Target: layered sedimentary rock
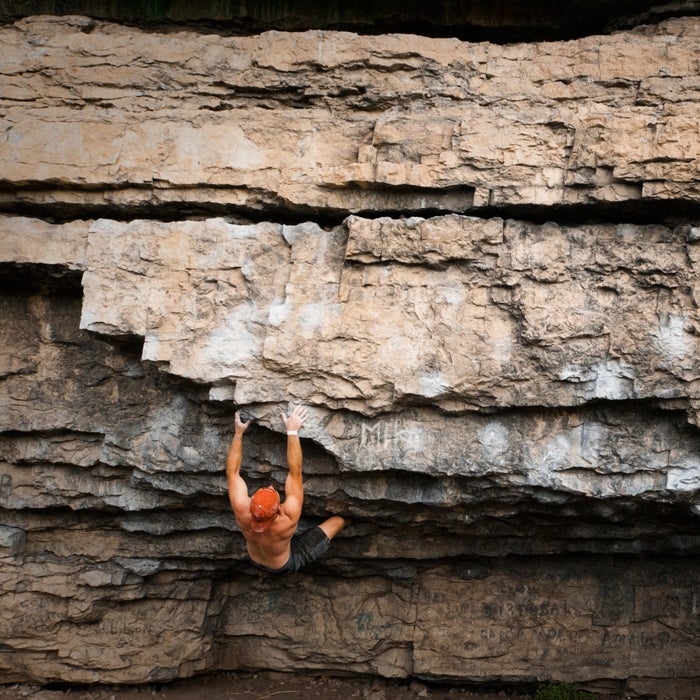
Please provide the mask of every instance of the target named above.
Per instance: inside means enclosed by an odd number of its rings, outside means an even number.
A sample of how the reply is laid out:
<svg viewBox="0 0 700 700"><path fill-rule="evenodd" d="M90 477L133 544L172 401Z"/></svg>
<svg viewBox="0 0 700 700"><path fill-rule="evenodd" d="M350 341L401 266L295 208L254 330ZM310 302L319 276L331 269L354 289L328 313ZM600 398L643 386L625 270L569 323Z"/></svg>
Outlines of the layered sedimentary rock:
<svg viewBox="0 0 700 700"><path fill-rule="evenodd" d="M697 19L673 20L625 34L590 37L576 41L501 46L396 35L369 38L340 32L270 33L248 38L150 34L82 19L41 19L25 20L3 30L3 92L4 140L0 163L4 183L43 184L41 190L12 193L12 201L147 205L172 201L246 208L339 214L364 211L477 210L494 206L697 199Z"/></svg>
<svg viewBox="0 0 700 700"><path fill-rule="evenodd" d="M364 37L340 32L268 33L253 37L151 33L83 18L36 17L1 28L1 260L0 433L1 681L138 682L178 678L213 669L310 669L450 680L528 682L557 678L630 693L679 694L697 686L700 484L698 267L700 260L697 146L699 20L685 17L608 36L505 46L395 35ZM288 578L267 577L251 569L226 499L223 465L237 406L255 421L245 441L244 472L250 487L286 479L282 412L297 402L310 406L303 436L306 493L304 526L331 512L354 518L321 562Z"/></svg>

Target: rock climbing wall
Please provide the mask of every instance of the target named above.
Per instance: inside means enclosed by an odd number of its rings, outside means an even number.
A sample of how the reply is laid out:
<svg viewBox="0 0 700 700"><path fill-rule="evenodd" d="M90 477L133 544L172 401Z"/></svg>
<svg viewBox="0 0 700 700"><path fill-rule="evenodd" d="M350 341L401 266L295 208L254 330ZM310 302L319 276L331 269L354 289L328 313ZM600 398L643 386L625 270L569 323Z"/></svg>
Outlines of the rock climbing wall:
<svg viewBox="0 0 700 700"><path fill-rule="evenodd" d="M684 15L621 31L566 40L499 44L401 34L361 35L340 31L271 32L239 37L189 30L163 32L74 16L35 16L0 25L0 562L0 681L138 683L176 679L216 669L292 669L469 682L566 680L624 694L683 694L699 685L700 591L700 316L700 19ZM250 487L285 481L285 437L279 413L301 402L311 411L302 432L306 493L304 527L333 512L353 519L320 562L289 577L269 577L251 568L228 505L223 469L237 407L254 421L245 438L244 473Z"/></svg>

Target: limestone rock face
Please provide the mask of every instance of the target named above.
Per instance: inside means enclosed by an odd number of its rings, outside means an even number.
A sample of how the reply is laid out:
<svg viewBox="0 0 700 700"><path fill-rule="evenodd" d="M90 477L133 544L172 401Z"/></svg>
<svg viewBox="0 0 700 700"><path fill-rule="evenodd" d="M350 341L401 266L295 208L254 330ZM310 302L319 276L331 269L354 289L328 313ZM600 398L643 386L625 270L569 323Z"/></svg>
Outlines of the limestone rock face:
<svg viewBox="0 0 700 700"><path fill-rule="evenodd" d="M698 23L693 19L676 19L624 34L590 37L573 42L497 45L422 38L398 35L363 37L343 32L267 33L255 37L227 38L183 32L170 38L86 19L27 18L2 30L4 78L2 101L5 136L0 162L4 182L50 186L22 191L24 202L143 206L176 201L256 210L279 208L330 215L361 211L478 210L490 207L664 201L698 197L696 118L699 83L697 67Z"/></svg>
<svg viewBox="0 0 700 700"><path fill-rule="evenodd" d="M624 694L684 694L697 686L700 483L698 64L700 23L692 16L576 41L499 45L398 35L362 36L341 32L266 33L248 37L157 33L76 17L33 17L0 27L0 179L0 572L0 681L137 683L175 679L214 669L300 669L472 682L565 679ZM323 559L291 577L269 577L250 567L226 497L224 467L236 407L254 420L245 438L244 475L250 488L287 478L281 412L300 402L310 407L303 433L306 528L332 512L353 518Z"/></svg>

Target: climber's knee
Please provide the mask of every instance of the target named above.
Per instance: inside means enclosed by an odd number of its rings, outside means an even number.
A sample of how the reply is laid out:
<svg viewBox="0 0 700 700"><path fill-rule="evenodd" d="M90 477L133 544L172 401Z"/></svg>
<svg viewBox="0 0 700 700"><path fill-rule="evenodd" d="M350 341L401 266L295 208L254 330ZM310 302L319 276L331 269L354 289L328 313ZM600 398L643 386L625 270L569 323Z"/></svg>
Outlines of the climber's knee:
<svg viewBox="0 0 700 700"><path fill-rule="evenodd" d="M339 516L332 516L319 525L320 529L324 532L329 539L333 539L346 525L346 520Z"/></svg>

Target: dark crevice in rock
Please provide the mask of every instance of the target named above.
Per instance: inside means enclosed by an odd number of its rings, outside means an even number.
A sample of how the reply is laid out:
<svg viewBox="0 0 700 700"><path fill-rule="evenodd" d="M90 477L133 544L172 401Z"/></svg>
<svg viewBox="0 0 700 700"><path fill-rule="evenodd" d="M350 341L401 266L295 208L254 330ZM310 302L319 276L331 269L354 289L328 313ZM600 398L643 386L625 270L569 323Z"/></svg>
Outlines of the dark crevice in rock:
<svg viewBox="0 0 700 700"><path fill-rule="evenodd" d="M124 205L58 202L49 204L24 201L0 204L0 213L35 218L56 224L79 220L102 218L118 221L141 219L169 222L221 217L237 224L251 224L269 222L292 225L313 221L323 228L330 229L342 224L350 214L369 218L391 217L395 218L414 217L427 218L452 214L490 218L516 219L538 224L552 222L568 226L603 223L616 224L660 224L670 226L696 224L700 216L700 201L680 199L660 200L638 200L547 205L523 204L476 206L472 204L473 188L467 186L458 188L419 188L398 186L391 189L392 199L399 199L399 205L374 209L321 208L278 201L265 201L245 206L206 202L193 203L171 202L147 203ZM465 206L454 207L454 197L462 192ZM438 200L428 207L413 203L425 198ZM439 199L444 196L452 206L440 206ZM31 191L20 189L16 191L26 196ZM401 196L407 201L401 206Z"/></svg>
<svg viewBox="0 0 700 700"><path fill-rule="evenodd" d="M0 262L0 295L17 294L23 295L34 294L47 294L65 296L82 297L82 292L81 284L82 272L57 264L28 264L9 262Z"/></svg>
<svg viewBox="0 0 700 700"><path fill-rule="evenodd" d="M531 205L509 205L501 207L484 207L472 213L482 218L501 217L499 218L526 220L536 225L551 222L569 226L604 223L615 224L634 224L638 225L657 224L672 226L696 222L700 214L700 201L680 200L603 202L587 204Z"/></svg>
<svg viewBox="0 0 700 700"><path fill-rule="evenodd" d="M0 213L36 218L52 223L65 223L70 221L102 218L120 221L131 221L135 219L144 219L168 222L186 220L198 220L215 217L224 217L233 223L248 224L269 221L292 225L311 220L325 227L335 227L350 213L344 209L322 209L301 205L291 205L273 195L265 194L258 196L253 192L249 204L245 206L203 201L188 203L177 201L164 201L153 203L148 201L150 188L143 187L128 188L144 191L144 201L136 204L118 205L110 203L67 202L56 201L48 203L30 201L33 195L54 189L48 186L16 187L0 184L0 193L7 195L13 200L0 203ZM84 188L77 186L71 192L101 193L107 198L121 188ZM216 190L227 189L212 187Z"/></svg>
<svg viewBox="0 0 700 700"><path fill-rule="evenodd" d="M99 432L64 429L52 428L54 429L34 430L27 431L20 429L16 429L0 431L0 456L4 455L2 448L6 443L11 443L18 439L25 439L29 437L36 440L44 440L63 439L78 440L88 443L94 443L101 442L104 438L104 434ZM16 464L21 464L23 460L18 460Z"/></svg>
<svg viewBox="0 0 700 700"><path fill-rule="evenodd" d="M421 573L443 567L456 579L467 581L485 580L491 574L493 569L511 564L536 565L538 561L543 561L552 554L523 552L496 557L476 555L468 555L438 558L410 559L398 555L394 558L386 559L379 557L372 560L365 559L349 560L329 555L312 565L314 573L321 578L325 575L350 577L361 577L375 575L381 575L397 581L411 581ZM682 563L686 558L683 553L675 553L661 554L653 552L606 553L579 551L570 551L556 554L557 561L564 565L569 564L572 569L594 564L605 566L606 561L611 565L621 566L662 560ZM250 567L249 573L256 574L256 570Z"/></svg>
<svg viewBox="0 0 700 700"><path fill-rule="evenodd" d="M90 335L97 340L102 342L119 350L125 356L130 358L134 361L142 362L141 358L143 353L144 337L132 334L124 334L108 336L91 332ZM143 363L144 368L148 369L149 363ZM172 379L177 379L173 376Z"/></svg>
<svg viewBox="0 0 700 700"><path fill-rule="evenodd" d="M435 37L455 37L463 40L502 43L526 41L565 40L627 28L676 16L697 14L700 10L696 2L688 0L667 3L651 0L542 0L533 3L520 0L480 0L468 3L449 0L426 3L416 0L401 3L396 0L359 0L349 3L328 3L323 0L281 0L263 3L228 2L224 3L202 0L187 2L177 0L155 3L135 3L124 0L107 3L100 0L66 0L58 3L51 0L3 0L0 4L0 21L13 21L22 17L41 14L81 15L143 27L151 31L172 32L185 30L226 35L248 35L270 30L301 31L316 29L354 32L361 34L404 33ZM81 30L88 33L92 30L88 24Z"/></svg>

